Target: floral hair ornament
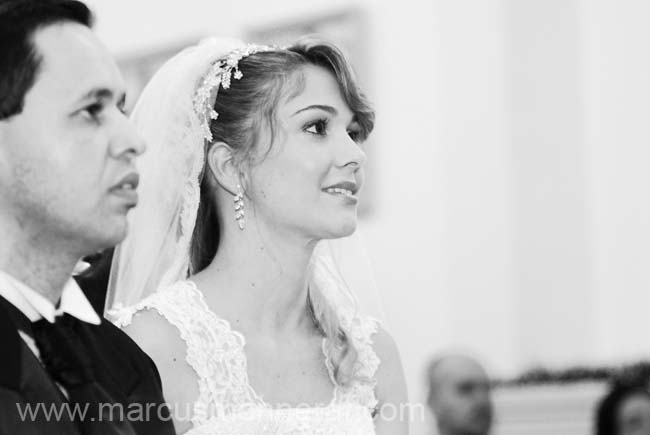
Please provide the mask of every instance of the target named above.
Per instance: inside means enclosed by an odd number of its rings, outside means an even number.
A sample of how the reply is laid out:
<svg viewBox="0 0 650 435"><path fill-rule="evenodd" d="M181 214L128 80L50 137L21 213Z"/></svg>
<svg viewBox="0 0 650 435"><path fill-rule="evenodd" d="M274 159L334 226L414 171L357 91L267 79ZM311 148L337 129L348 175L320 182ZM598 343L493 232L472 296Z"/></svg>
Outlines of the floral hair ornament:
<svg viewBox="0 0 650 435"><path fill-rule="evenodd" d="M229 89L232 78L239 80L244 76L240 69L239 71L238 64L240 60L253 54L261 52L279 51L282 47L250 44L243 47L233 50L227 55L214 62L203 78L193 98L193 108L198 117L203 130L205 139L210 143L213 139L210 129L210 121L218 119L218 114L213 107L213 103L216 99L220 85L224 89Z"/></svg>

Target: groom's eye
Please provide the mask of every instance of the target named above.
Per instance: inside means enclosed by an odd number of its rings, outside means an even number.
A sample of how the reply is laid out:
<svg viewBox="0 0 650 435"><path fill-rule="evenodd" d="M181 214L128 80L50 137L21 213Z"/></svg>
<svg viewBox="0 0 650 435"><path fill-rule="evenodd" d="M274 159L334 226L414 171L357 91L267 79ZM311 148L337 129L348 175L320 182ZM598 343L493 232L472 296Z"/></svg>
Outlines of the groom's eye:
<svg viewBox="0 0 650 435"><path fill-rule="evenodd" d="M117 106L118 110L123 114L128 116L128 112L126 108L126 96L124 96L118 101Z"/></svg>
<svg viewBox="0 0 650 435"><path fill-rule="evenodd" d="M89 105L85 107L81 110L82 115L88 119L92 121L97 122L100 115L104 107L101 103L97 102Z"/></svg>

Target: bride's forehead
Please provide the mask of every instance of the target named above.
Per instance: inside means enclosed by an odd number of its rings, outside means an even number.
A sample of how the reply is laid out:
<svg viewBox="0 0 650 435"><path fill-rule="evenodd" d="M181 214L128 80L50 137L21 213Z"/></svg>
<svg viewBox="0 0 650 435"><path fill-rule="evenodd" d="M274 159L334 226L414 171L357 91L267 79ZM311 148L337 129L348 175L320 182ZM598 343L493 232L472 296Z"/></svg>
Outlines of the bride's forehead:
<svg viewBox="0 0 650 435"><path fill-rule="evenodd" d="M333 73L325 68L313 65L308 65L301 68L300 72L301 86L300 92L296 93L294 99L317 97L325 98L326 97L339 96L340 92L339 88L340 86Z"/></svg>
<svg viewBox="0 0 650 435"><path fill-rule="evenodd" d="M341 92L340 85L333 73L322 67L310 65L302 68L298 85L280 104L283 112L292 114L306 107L315 106L326 106L334 108L338 114L345 114L350 112Z"/></svg>

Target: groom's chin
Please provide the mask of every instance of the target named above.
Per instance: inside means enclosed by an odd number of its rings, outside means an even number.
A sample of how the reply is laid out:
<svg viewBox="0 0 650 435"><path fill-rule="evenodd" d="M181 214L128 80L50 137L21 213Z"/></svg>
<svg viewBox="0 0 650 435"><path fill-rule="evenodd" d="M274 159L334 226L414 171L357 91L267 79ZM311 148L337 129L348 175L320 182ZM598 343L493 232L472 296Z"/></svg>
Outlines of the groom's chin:
<svg viewBox="0 0 650 435"><path fill-rule="evenodd" d="M114 247L122 242L126 237L128 233L128 222L125 216L117 217L117 216L97 228L94 235L88 239L88 245L89 254L98 252L110 248Z"/></svg>
<svg viewBox="0 0 650 435"><path fill-rule="evenodd" d="M128 234L129 225L127 220L125 217L114 229L113 234L108 238L107 243L108 246L105 246L104 249L115 246L120 243L125 239Z"/></svg>

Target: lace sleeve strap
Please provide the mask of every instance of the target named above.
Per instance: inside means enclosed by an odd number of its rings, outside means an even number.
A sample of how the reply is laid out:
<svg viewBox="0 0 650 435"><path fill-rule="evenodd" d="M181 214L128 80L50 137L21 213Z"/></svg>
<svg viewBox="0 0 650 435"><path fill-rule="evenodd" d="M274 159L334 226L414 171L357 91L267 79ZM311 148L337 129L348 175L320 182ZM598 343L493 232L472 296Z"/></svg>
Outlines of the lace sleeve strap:
<svg viewBox="0 0 650 435"><path fill-rule="evenodd" d="M220 350L216 339L220 331L216 331L211 322L211 315L205 303L201 294L191 281L179 281L172 285L159 290L133 307L123 310L119 320L121 324L129 324L134 314L141 310L153 309L178 330L181 338L186 346L186 360L189 365L196 373L199 379L207 379L213 374Z"/></svg>
<svg viewBox="0 0 650 435"><path fill-rule="evenodd" d="M363 406L374 412L378 405L378 401L375 393L375 389L377 384L376 374L380 365L380 360L374 348L373 340L375 335L379 330L379 323L376 319L365 316L356 316L344 322L345 328L348 334L348 338L354 346L357 356L353 369L355 381L340 391L339 392L342 401L355 403Z"/></svg>
<svg viewBox="0 0 650 435"><path fill-rule="evenodd" d="M181 339L185 342L187 349L188 362L196 371L197 369L194 359L195 349L193 337L197 334L197 321L201 318L196 311L200 309L200 305L194 301L197 297L190 286L183 282L178 282L170 286L162 288L131 307L123 307L119 306L107 313L107 318L120 328L125 328L132 323L134 315L145 310L154 310L179 331Z"/></svg>
<svg viewBox="0 0 650 435"><path fill-rule="evenodd" d="M377 319L367 316L356 316L351 323L349 329L351 337L357 349L358 357L355 367L355 371L358 377L370 380L374 386L375 376L381 362L374 349L373 342L374 335L379 331L380 323Z"/></svg>
<svg viewBox="0 0 650 435"><path fill-rule="evenodd" d="M114 310L110 313L112 321L118 326L123 328L132 323L135 314L147 310L153 310L166 322L177 330L181 339L185 345L185 360L191 369L196 373L199 390L199 397L193 405L191 419L195 427L207 418L209 410L203 399L204 392L202 387L207 379L214 370L214 356L218 353L208 319L209 314L206 310L200 294L193 284L188 281L179 281L169 286L158 289L157 291L133 306Z"/></svg>
<svg viewBox="0 0 650 435"><path fill-rule="evenodd" d="M106 311L105 316L110 321L116 326L122 329L128 326L132 323L133 317L137 312L148 309L154 308L155 304L155 296L158 294L154 294L149 297L141 301L134 305L128 306L123 306L122 304L118 304L113 308Z"/></svg>

